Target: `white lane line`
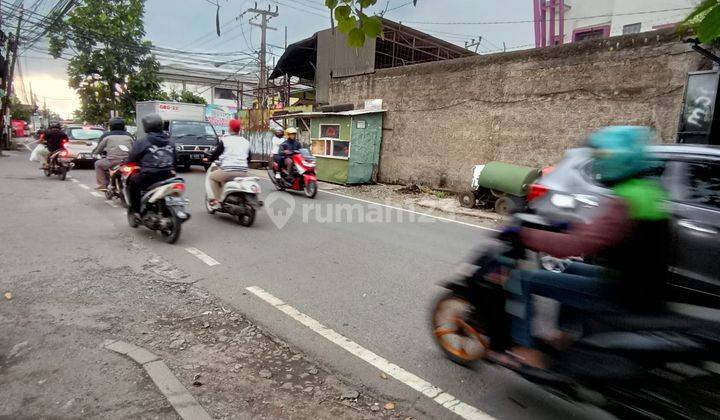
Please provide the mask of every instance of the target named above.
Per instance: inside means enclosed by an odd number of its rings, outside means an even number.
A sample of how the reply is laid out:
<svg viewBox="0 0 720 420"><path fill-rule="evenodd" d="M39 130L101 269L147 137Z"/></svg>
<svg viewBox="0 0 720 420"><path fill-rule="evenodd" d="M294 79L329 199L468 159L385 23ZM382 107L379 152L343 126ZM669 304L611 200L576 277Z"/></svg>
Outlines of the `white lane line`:
<svg viewBox="0 0 720 420"><path fill-rule="evenodd" d="M106 200L105 203L110 206L114 208L118 208L118 205L116 203L112 201Z"/></svg>
<svg viewBox="0 0 720 420"><path fill-rule="evenodd" d="M104 194L101 193L96 191L91 191L90 194L96 197L103 198L105 197Z"/></svg>
<svg viewBox="0 0 720 420"><path fill-rule="evenodd" d="M86 190L88 190L91 188L86 185L81 183L77 185L81 186L80 187Z"/></svg>
<svg viewBox="0 0 720 420"><path fill-rule="evenodd" d="M219 262L203 252L196 248L190 247L185 249L185 250L199 259L205 263L209 266L213 266L221 264Z"/></svg>
<svg viewBox="0 0 720 420"><path fill-rule="evenodd" d="M252 286L245 289L247 290L310 329L359 358L365 361L388 375L392 376L406 385L430 398L435 402L466 420L494 420L493 417L473 406L466 404L439 388L370 351L306 315L259 287Z"/></svg>
<svg viewBox="0 0 720 420"><path fill-rule="evenodd" d="M79 183L80 182L79 180L74 178L70 178L71 181L75 183Z"/></svg>
<svg viewBox="0 0 720 420"><path fill-rule="evenodd" d="M341 197L366 203L380 206L396 210L432 218L443 221L457 223L463 225L485 230L496 232L499 232L499 230L483 226L461 221L420 212L402 208L400 207L388 205L341 194L332 192L325 190L318 190L324 193Z"/></svg>

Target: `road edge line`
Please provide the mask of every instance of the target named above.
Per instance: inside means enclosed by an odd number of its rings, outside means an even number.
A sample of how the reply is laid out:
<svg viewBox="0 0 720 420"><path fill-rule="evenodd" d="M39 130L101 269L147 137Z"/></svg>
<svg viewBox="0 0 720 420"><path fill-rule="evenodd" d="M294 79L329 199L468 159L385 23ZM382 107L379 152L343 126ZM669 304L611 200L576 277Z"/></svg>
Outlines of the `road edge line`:
<svg viewBox="0 0 720 420"><path fill-rule="evenodd" d="M185 420L212 420L211 416L197 401L182 384L163 361L156 355L143 348L130 343L117 340L106 340L103 344L104 348L128 357L141 366L153 381L160 392L167 400L179 416Z"/></svg>
<svg viewBox="0 0 720 420"><path fill-rule="evenodd" d="M466 420L495 420L495 418L475 407L465 403L423 379L363 347L346 337L329 328L312 318L304 314L258 286L249 286L246 290L313 331L333 343L388 375L393 377L402 383L430 398L436 403Z"/></svg>
<svg viewBox="0 0 720 420"><path fill-rule="evenodd" d="M330 191L319 189L319 191L328 194L353 200L359 201L364 203L376 205L400 211L432 218L443 221L457 223L463 225L485 230L496 232L500 232L500 230L462 221L430 214L407 209L400 207L385 204L363 199Z"/></svg>

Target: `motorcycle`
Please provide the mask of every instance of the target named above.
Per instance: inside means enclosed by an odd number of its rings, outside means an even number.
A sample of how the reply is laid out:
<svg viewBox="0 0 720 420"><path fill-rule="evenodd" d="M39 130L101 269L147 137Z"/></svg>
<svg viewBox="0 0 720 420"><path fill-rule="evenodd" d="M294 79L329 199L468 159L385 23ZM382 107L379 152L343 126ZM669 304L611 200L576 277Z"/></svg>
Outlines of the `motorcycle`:
<svg viewBox="0 0 720 420"><path fill-rule="evenodd" d="M282 191L286 190L303 191L308 198L314 198L318 192L317 177L315 171L316 163L313 157L306 148L301 150L292 152L289 156L293 163L293 169L288 175L284 169L278 166L277 162L273 161L272 165L268 169L268 175L278 191ZM280 173L280 176L275 176Z"/></svg>
<svg viewBox="0 0 720 420"><path fill-rule="evenodd" d="M44 176L49 177L52 175L58 175L59 179L65 181L67 174L74 165L72 162L72 158L66 147L67 143L63 143L62 148L50 155L47 166L43 168Z"/></svg>
<svg viewBox="0 0 720 420"><path fill-rule="evenodd" d="M219 203L217 208L211 206L208 198L212 190L212 182L210 176L212 172L219 169L216 163L212 163L209 167L205 177L205 205L208 213L213 214L217 212L226 213L236 217L239 224L248 227L252 225L255 218L256 208L264 204L258 199L261 189L258 183L259 178L255 177L241 177L224 183L222 190L221 196L217 198Z"/></svg>
<svg viewBox="0 0 720 420"><path fill-rule="evenodd" d="M720 411L720 375L712 367L720 360L720 323L672 313L653 314L615 313L585 313L573 330L578 331L572 343L562 350L547 346L543 349L550 360L547 369L507 365L487 356L491 353L502 353L514 346L510 335L511 319L506 310L513 307L512 297L497 280L497 276L515 268L518 261L532 262L532 253L500 234L500 245L484 251L469 264L463 264L456 279L442 284L447 291L437 299L431 311L431 326L434 339L446 357L462 366L470 366L480 360L498 364L513 371L550 392L572 402L588 403L599 407L621 418L715 418ZM513 217L516 225L538 229L561 230L536 215L518 214Z"/></svg>
<svg viewBox="0 0 720 420"><path fill-rule="evenodd" d="M127 178L133 171L133 166L122 163L115 165L108 170L108 176L109 182L105 191L105 196L107 200L113 200L114 198L118 198L125 209L129 206L125 198L124 191L124 187L126 184ZM129 152L129 148L124 145L119 145L120 149L126 152Z"/></svg>
<svg viewBox="0 0 720 420"><path fill-rule="evenodd" d="M176 242L180 236L182 224L190 219L190 214L187 210L188 200L184 197L185 183L183 179L175 177L154 184L142 192L139 218L131 212L127 213L128 224L134 228L138 227L141 223L146 227L152 230L159 231L164 241L171 244ZM123 188L125 203L130 203L129 189ZM126 165L130 168L128 176L140 169L134 165Z"/></svg>

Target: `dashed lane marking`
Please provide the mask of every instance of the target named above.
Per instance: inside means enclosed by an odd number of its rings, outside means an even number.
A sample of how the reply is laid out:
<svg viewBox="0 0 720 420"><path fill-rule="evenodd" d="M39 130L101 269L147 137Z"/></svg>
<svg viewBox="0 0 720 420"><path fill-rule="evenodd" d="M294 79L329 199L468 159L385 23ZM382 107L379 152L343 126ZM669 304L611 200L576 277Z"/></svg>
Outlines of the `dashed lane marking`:
<svg viewBox="0 0 720 420"><path fill-rule="evenodd" d="M186 251L193 255L209 266L213 266L221 264L219 262L203 252L196 248L190 247L185 249L187 250Z"/></svg>
<svg viewBox="0 0 720 420"><path fill-rule="evenodd" d="M103 198L105 197L104 194L101 193L96 191L91 191L90 194L94 196L99 198Z"/></svg>
<svg viewBox="0 0 720 420"><path fill-rule="evenodd" d="M261 288L254 286L245 289L323 337L380 370L415 390L432 399L433 401L466 420L495 420L492 416L476 408L461 401L439 388L363 347L297 310Z"/></svg>
<svg viewBox="0 0 720 420"><path fill-rule="evenodd" d="M86 190L88 190L91 188L86 185L81 183L77 185L81 186L80 187Z"/></svg>
<svg viewBox="0 0 720 420"><path fill-rule="evenodd" d="M116 203L112 201L106 200L105 203L110 206L114 208L118 208L119 207Z"/></svg>

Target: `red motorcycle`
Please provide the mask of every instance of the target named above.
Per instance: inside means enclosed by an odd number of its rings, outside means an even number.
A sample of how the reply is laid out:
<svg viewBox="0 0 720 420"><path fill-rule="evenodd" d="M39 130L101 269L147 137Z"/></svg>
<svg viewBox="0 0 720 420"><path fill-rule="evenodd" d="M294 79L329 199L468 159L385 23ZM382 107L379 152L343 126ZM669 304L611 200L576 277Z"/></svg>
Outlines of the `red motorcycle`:
<svg viewBox="0 0 720 420"><path fill-rule="evenodd" d="M293 164L292 169L288 175L286 168L279 168L277 162L273 161L272 165L268 170L268 174L276 188L280 191L286 190L303 191L308 198L314 198L318 190L317 179L315 171L316 163L314 158L307 149L301 149L291 153L288 157L292 160ZM279 173L279 178L275 175Z"/></svg>

